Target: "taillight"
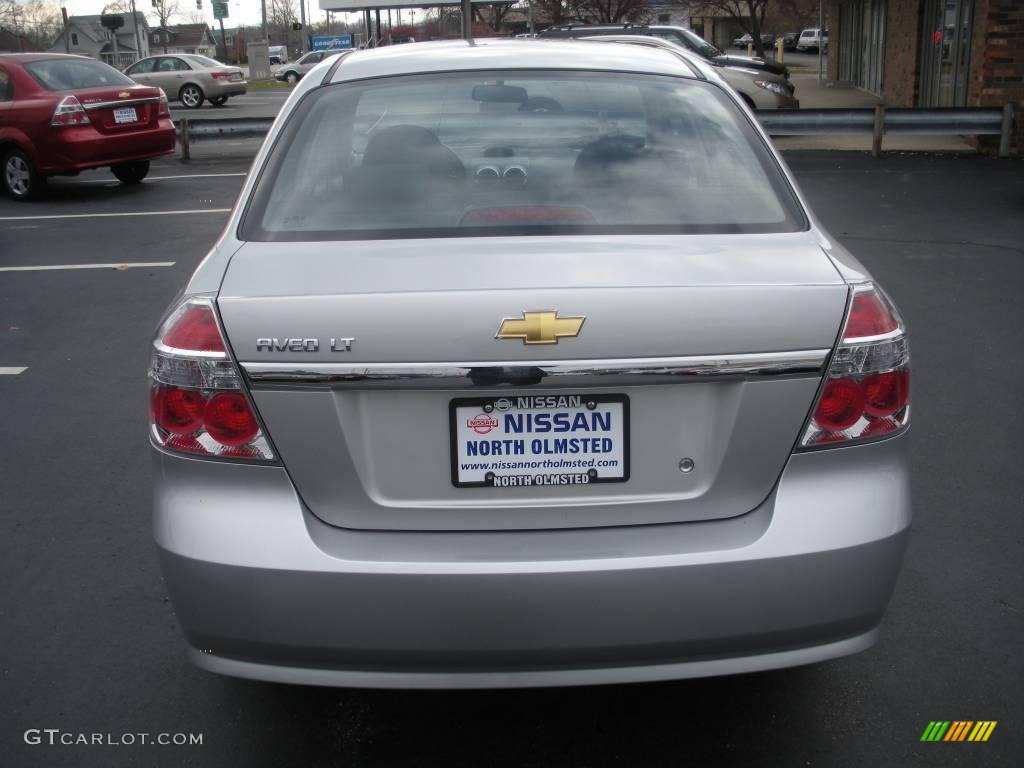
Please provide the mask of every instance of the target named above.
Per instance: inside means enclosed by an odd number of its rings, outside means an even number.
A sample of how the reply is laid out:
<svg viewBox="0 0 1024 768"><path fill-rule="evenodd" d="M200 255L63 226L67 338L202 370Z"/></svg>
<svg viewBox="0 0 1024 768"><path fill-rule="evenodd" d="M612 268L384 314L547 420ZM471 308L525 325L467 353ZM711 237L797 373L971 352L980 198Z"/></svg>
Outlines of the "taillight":
<svg viewBox="0 0 1024 768"><path fill-rule="evenodd" d="M238 369L230 358L211 298L193 297L184 300L163 324L155 339L151 367L150 429L154 441L164 449L189 455L265 461L275 458L243 387Z"/></svg>
<svg viewBox="0 0 1024 768"><path fill-rule="evenodd" d="M51 126L62 127L85 125L91 123L85 110L79 101L75 96L65 96L57 105L51 119Z"/></svg>
<svg viewBox="0 0 1024 768"><path fill-rule="evenodd" d="M211 74L214 79L227 79L231 77L233 73L224 71L215 71L211 73Z"/></svg>
<svg viewBox="0 0 1024 768"><path fill-rule="evenodd" d="M170 118L171 116L168 99L163 89L160 89L160 95L158 105L158 118L165 117Z"/></svg>
<svg viewBox="0 0 1024 768"><path fill-rule="evenodd" d="M840 446L890 435L908 427L910 411L910 356L904 325L893 305L873 284L855 285L840 341L808 426L799 447Z"/></svg>

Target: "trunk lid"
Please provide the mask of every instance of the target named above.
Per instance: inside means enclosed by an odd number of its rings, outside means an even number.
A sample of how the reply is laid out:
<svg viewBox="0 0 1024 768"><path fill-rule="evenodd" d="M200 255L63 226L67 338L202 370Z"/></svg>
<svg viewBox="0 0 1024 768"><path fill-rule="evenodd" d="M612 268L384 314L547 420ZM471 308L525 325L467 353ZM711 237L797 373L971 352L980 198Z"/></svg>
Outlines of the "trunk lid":
<svg viewBox="0 0 1024 768"><path fill-rule="evenodd" d="M243 367L318 370L318 365L348 365L345 381L252 381L253 396L268 431L307 506L324 521L351 528L446 530L555 528L706 520L743 514L763 502L783 468L814 397L821 374L714 377L701 374L641 376L655 359L667 369L683 358L733 360L832 347L845 310L848 289L810 233L754 236L630 237L626 251L619 238L522 237L320 243L246 243L232 258L217 302L232 349ZM482 403L552 395L611 404L622 425L613 454L628 463L628 481L529 487L458 487L454 464L466 469L463 421L490 437ZM556 309L560 318L586 317L578 335L549 345L494 338L503 319ZM369 382L351 373L399 365L434 374L469 363L489 375L455 382L447 377ZM552 366L581 366L600 370L600 376L565 379L532 374ZM684 458L694 462L691 472L679 471Z"/></svg>
<svg viewBox="0 0 1024 768"><path fill-rule="evenodd" d="M108 87L81 89L69 93L75 96L86 110L92 124L100 132L106 134L130 133L155 127L158 121L160 89L152 86L135 85L115 88Z"/></svg>

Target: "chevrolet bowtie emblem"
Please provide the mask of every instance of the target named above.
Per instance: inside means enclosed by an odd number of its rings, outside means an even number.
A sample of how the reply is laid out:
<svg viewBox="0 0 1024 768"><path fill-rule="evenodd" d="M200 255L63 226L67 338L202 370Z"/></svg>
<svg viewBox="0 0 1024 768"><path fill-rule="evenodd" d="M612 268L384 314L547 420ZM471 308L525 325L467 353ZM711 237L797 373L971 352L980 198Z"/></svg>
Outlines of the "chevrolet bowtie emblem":
<svg viewBox="0 0 1024 768"><path fill-rule="evenodd" d="M118 98L128 98L131 96L130 92L124 91L118 93Z"/></svg>
<svg viewBox="0 0 1024 768"><path fill-rule="evenodd" d="M524 312L521 318L504 318L494 338L505 339L522 339L525 344L557 344L559 337L577 337L585 320L585 316L571 317L559 317L556 311L539 311L537 312Z"/></svg>

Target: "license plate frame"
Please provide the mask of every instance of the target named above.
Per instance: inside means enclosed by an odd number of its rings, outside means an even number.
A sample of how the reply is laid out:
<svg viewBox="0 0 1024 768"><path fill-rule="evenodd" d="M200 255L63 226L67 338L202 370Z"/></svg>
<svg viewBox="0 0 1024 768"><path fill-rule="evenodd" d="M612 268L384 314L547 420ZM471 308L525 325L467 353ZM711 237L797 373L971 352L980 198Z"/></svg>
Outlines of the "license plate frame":
<svg viewBox="0 0 1024 768"><path fill-rule="evenodd" d="M523 394L456 398L449 401L450 476L453 486L460 488L492 488L513 489L525 487L578 487L582 485L629 482L630 476L630 404L628 395L620 393L588 394L573 392L563 394L527 395ZM478 415L496 418L511 410L519 410L532 413L550 411L581 413L596 411L614 414L617 409L621 416L621 425L610 439L621 443L621 451L612 450L609 454L618 458L622 466L621 474L615 470L603 476L598 468L512 468L505 472L491 472L491 479L475 480L463 480L459 464L467 458L460 455L460 440L467 436L469 427L461 428L460 421L476 408ZM521 455L507 455L507 460L512 464L539 461L550 457L573 460L581 454L538 454L531 450ZM543 434L542 439L572 439L572 433L531 432L523 437L528 443ZM523 398L530 398L533 404L540 398L552 405L522 408ZM580 405L558 405L558 398L566 398L565 402L573 403L575 398L579 398ZM530 481L521 480L509 481L500 479L508 476L531 477ZM585 461L592 458L605 451L592 452L583 453ZM576 476L575 480L551 480L563 476ZM503 407L502 401L510 403L512 407ZM483 433L473 429L478 434L491 434L490 429ZM610 409L599 409L603 405L612 405ZM588 475L585 482L581 477L582 473ZM587 403L593 403L595 408L588 408ZM481 424L480 430L486 428L487 424Z"/></svg>
<svg viewBox="0 0 1024 768"><path fill-rule="evenodd" d="M130 124L139 122L139 117L134 106L115 108L112 111L115 124L120 125Z"/></svg>

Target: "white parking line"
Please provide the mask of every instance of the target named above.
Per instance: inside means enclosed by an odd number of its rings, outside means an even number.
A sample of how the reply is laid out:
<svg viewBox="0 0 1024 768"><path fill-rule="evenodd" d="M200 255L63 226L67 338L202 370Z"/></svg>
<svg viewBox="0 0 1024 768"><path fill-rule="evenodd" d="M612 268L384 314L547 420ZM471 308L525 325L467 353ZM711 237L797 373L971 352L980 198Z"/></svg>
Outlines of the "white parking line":
<svg viewBox="0 0 1024 768"><path fill-rule="evenodd" d="M60 265L20 266L12 267L0 267L0 272L29 271L69 270L80 269L115 269L120 270L132 268L163 267L172 267L176 262L151 262L129 263L107 263Z"/></svg>
<svg viewBox="0 0 1024 768"><path fill-rule="evenodd" d="M146 183L154 181L186 179L247 176L247 172L233 172L231 173L213 173L182 175L162 176L147 177L142 183ZM114 186L121 183L112 179L80 179L82 180L63 181L58 185L104 184Z"/></svg>
<svg viewBox="0 0 1024 768"><path fill-rule="evenodd" d="M27 367L0 367L0 375L17 375L27 370Z"/></svg>
<svg viewBox="0 0 1024 768"><path fill-rule="evenodd" d="M213 208L209 209L176 210L166 211L123 212L111 213L75 214L42 215L36 216L18 216L0 217L0 221L46 220L96 218L120 217L177 215L226 213L230 212L231 208Z"/></svg>

